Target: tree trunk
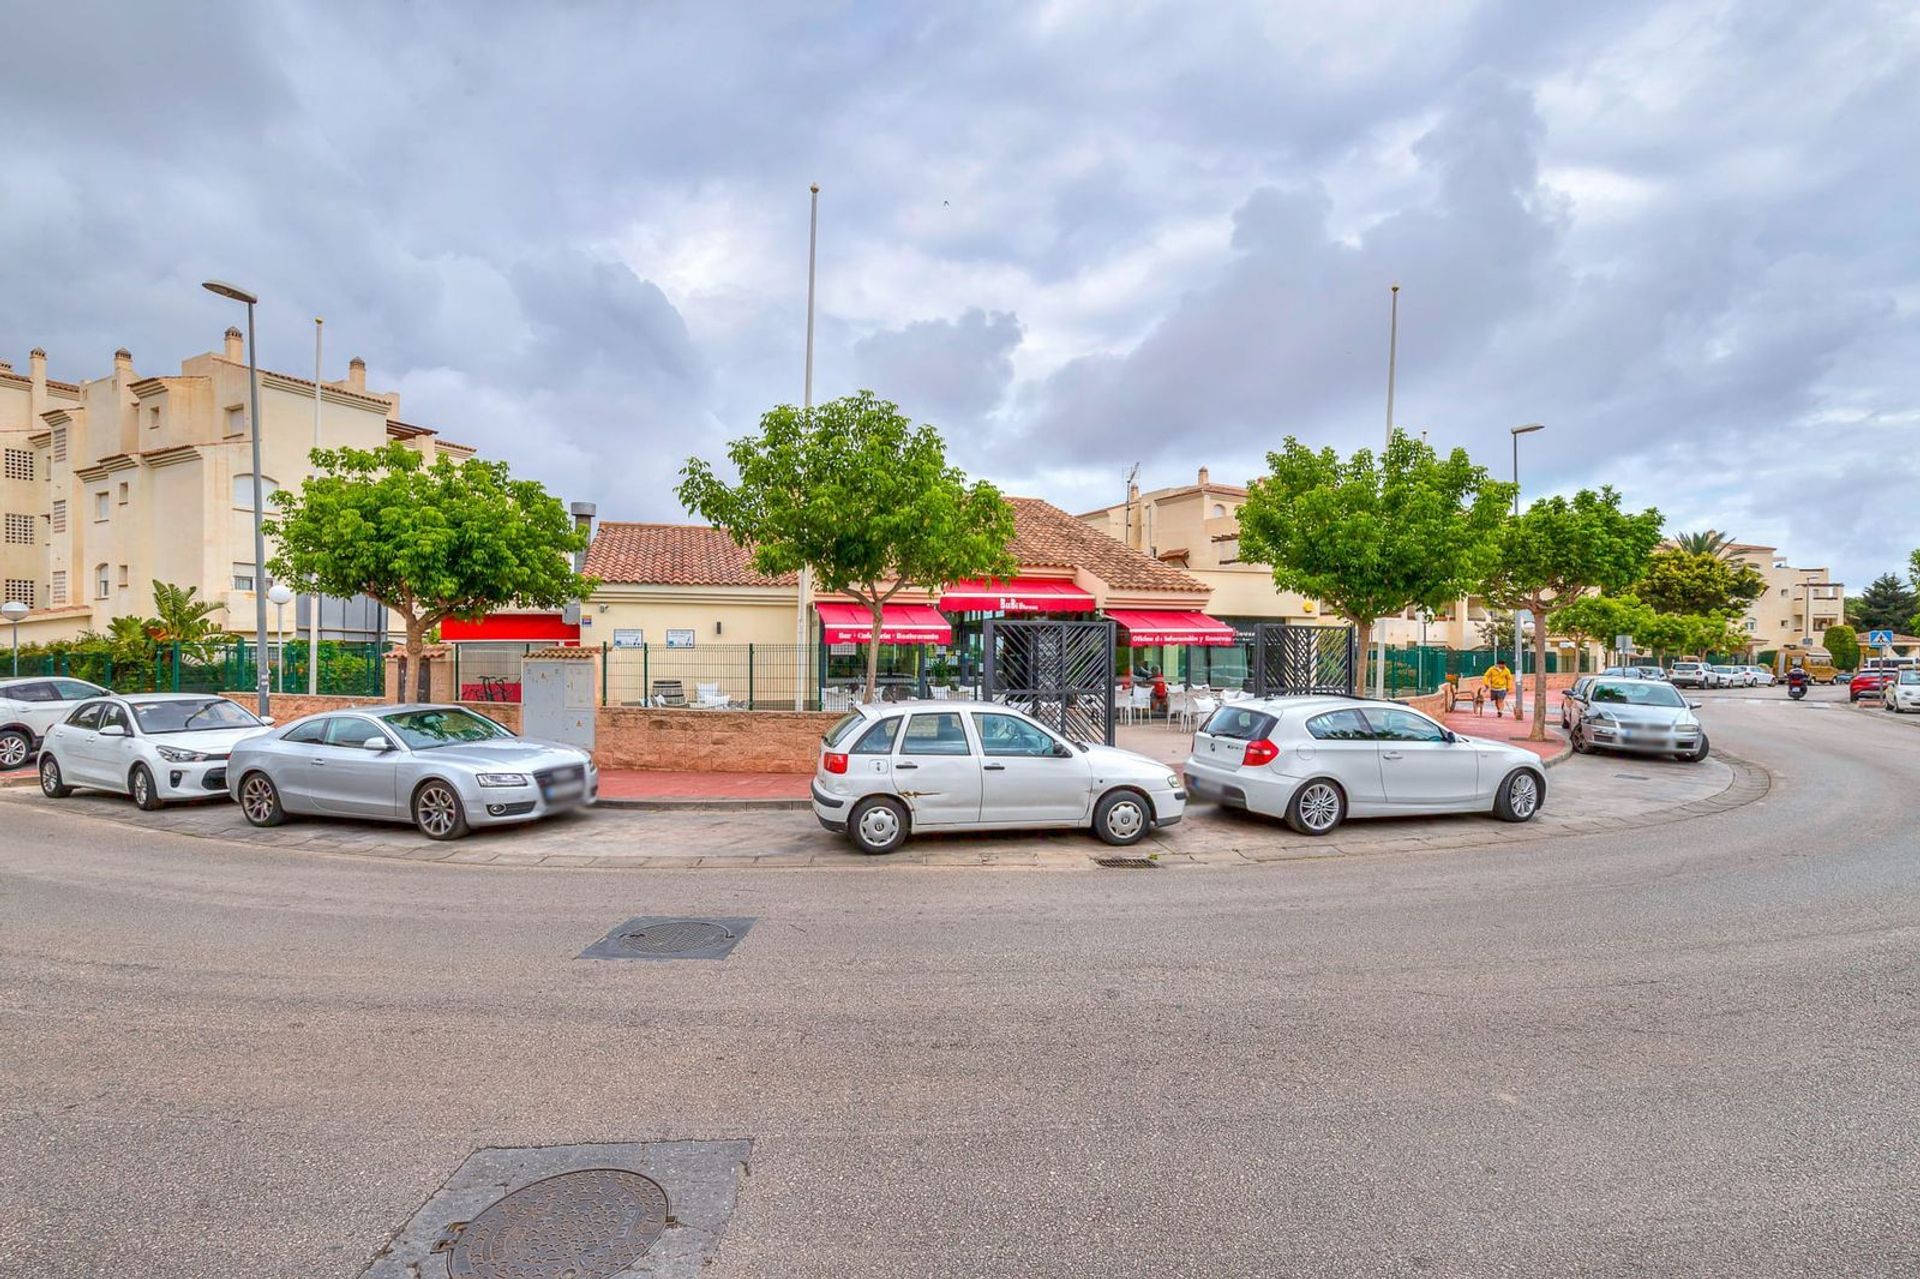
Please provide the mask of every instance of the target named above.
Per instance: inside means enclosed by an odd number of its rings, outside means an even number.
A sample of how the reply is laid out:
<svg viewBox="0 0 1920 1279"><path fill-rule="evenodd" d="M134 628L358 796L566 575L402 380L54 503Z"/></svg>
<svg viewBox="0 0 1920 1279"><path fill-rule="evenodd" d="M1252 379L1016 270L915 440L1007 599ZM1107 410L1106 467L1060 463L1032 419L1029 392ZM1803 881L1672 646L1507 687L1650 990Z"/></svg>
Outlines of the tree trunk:
<svg viewBox="0 0 1920 1279"><path fill-rule="evenodd" d="M871 703L875 700L877 677L878 650L883 629L884 604L871 601L868 605L872 618L867 658L865 702Z"/></svg>
<svg viewBox="0 0 1920 1279"><path fill-rule="evenodd" d="M418 620L407 618L404 646L404 658L397 683L396 696L403 702L408 700L426 701L430 699L430 681L423 655L424 627ZM417 696L409 700L407 686L407 677L411 670L417 689Z"/></svg>
<svg viewBox="0 0 1920 1279"><path fill-rule="evenodd" d="M1355 674L1355 692L1362 697L1368 697L1371 656L1373 648L1373 630L1377 619L1349 618L1350 623L1355 627L1357 638L1357 658Z"/></svg>
<svg viewBox="0 0 1920 1279"><path fill-rule="evenodd" d="M1547 612L1537 601L1531 608L1535 621L1534 658L1535 663L1534 680L1534 703L1529 740L1543 742L1546 738L1545 708L1547 696L1547 673L1545 669L1545 661L1547 649Z"/></svg>

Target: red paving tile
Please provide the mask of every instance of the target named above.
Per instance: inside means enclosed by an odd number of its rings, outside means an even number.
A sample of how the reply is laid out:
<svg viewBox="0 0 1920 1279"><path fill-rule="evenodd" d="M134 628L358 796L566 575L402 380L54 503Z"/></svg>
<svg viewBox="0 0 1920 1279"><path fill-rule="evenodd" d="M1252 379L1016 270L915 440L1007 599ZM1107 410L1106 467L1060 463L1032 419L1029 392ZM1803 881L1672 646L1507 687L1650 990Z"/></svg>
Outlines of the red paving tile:
<svg viewBox="0 0 1920 1279"><path fill-rule="evenodd" d="M1517 720L1509 716L1495 717L1490 706L1478 717L1470 710L1462 710L1441 716L1442 722L1456 733L1504 742L1532 751L1544 758L1551 758L1561 754L1566 741L1559 731L1559 690L1550 690L1546 707L1548 737L1543 743L1526 740L1532 726L1531 720ZM1533 703L1530 696L1526 707L1531 714Z"/></svg>
<svg viewBox="0 0 1920 1279"><path fill-rule="evenodd" d="M811 776L807 774L673 772L643 770L603 770L600 775L600 798L614 800L639 799L650 800L683 799L804 799L809 797Z"/></svg>

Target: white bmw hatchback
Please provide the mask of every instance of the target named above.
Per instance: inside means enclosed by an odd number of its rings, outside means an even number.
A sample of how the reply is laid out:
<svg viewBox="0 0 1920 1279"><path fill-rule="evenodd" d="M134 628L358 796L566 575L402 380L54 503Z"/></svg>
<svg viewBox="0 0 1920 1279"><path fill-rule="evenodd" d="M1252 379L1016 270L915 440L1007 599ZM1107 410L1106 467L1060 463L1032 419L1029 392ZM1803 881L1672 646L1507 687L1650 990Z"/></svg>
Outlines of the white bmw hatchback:
<svg viewBox="0 0 1920 1279"><path fill-rule="evenodd" d="M1350 817L1486 812L1515 823L1532 820L1546 800L1546 779L1542 760L1530 751L1503 743L1458 735L1427 716L1405 706L1350 697L1305 695L1236 702L1217 711L1196 735L1184 777L1191 796L1281 819L1303 835L1325 835Z"/></svg>
<svg viewBox="0 0 1920 1279"><path fill-rule="evenodd" d="M236 743L269 730L271 719L262 720L227 698L206 694L136 694L100 697L80 704L66 719L49 730L40 750L38 767L42 792L50 798L65 798L77 785L129 795L141 809L151 811L170 801L227 796L227 760Z"/></svg>
<svg viewBox="0 0 1920 1279"><path fill-rule="evenodd" d="M1177 776L1163 763L1110 746L1072 741L1006 705L986 702L927 701L858 706L824 735L812 794L815 816L826 830L846 834L863 853L880 854L895 851L911 832L1001 830L1027 828L1088 828L1111 845L1131 845L1154 829L1180 821L1187 797Z"/></svg>

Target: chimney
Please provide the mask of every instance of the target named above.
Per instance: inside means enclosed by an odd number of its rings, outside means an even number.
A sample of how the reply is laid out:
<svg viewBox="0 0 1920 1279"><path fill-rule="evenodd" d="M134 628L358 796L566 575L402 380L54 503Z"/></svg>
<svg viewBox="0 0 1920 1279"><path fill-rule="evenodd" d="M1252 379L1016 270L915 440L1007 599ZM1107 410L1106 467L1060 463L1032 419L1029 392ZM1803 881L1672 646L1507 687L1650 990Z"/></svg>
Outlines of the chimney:
<svg viewBox="0 0 1920 1279"><path fill-rule="evenodd" d="M575 502L570 504L570 510L576 530L584 531L591 540L594 520L597 513L596 504L589 502ZM583 572L587 551L583 548L574 554L574 572Z"/></svg>
<svg viewBox="0 0 1920 1279"><path fill-rule="evenodd" d="M123 347L116 350L114 354L114 362L116 371L123 369L131 373L133 366L133 358L129 350Z"/></svg>
<svg viewBox="0 0 1920 1279"><path fill-rule="evenodd" d="M46 380L46 353L43 348L35 347L30 353L30 374L36 404L44 392Z"/></svg>
<svg viewBox="0 0 1920 1279"><path fill-rule="evenodd" d="M13 366L10 360L0 359L0 372L12 372Z"/></svg>
<svg viewBox="0 0 1920 1279"><path fill-rule="evenodd" d="M245 361L244 340L241 330L236 326L230 326L224 333L224 358L231 362L240 363Z"/></svg>
<svg viewBox="0 0 1920 1279"><path fill-rule="evenodd" d="M1210 479L1209 467L1201 466L1198 470L1198 484L1203 487L1208 486Z"/></svg>
<svg viewBox="0 0 1920 1279"><path fill-rule="evenodd" d="M349 362L347 385L353 391L362 393L366 392L366 363L361 357L355 356Z"/></svg>

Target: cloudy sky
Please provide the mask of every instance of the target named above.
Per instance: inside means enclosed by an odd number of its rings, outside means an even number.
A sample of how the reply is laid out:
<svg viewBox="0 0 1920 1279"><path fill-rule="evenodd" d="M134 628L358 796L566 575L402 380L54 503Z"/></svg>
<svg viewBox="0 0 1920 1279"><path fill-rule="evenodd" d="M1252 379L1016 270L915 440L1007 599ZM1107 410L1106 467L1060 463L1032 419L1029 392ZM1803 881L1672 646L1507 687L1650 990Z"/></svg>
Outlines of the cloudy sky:
<svg viewBox="0 0 1920 1279"><path fill-rule="evenodd" d="M1509 425L1540 419L1551 429L1525 441L1525 481L1534 492L1609 481L1680 528L1720 527L1864 582L1920 543L1920 14L1911 3L1328 3L1165 4L1080 0L899 4L341 2L213 4L0 0L13 57L0 84L8 163L0 189L0 356L46 346L55 377L99 377L123 344L147 374L214 346L233 312L196 285L215 274L260 292L263 362L295 373L311 368L311 317L326 316L331 377L356 353L406 413L618 518L677 518L673 474L801 392L808 182L822 184L816 397L869 386L943 429L967 469L1077 510L1116 500L1133 463L1147 485L1251 476L1286 433L1351 450L1382 436L1389 283L1402 284L1397 421L1506 471Z"/></svg>

